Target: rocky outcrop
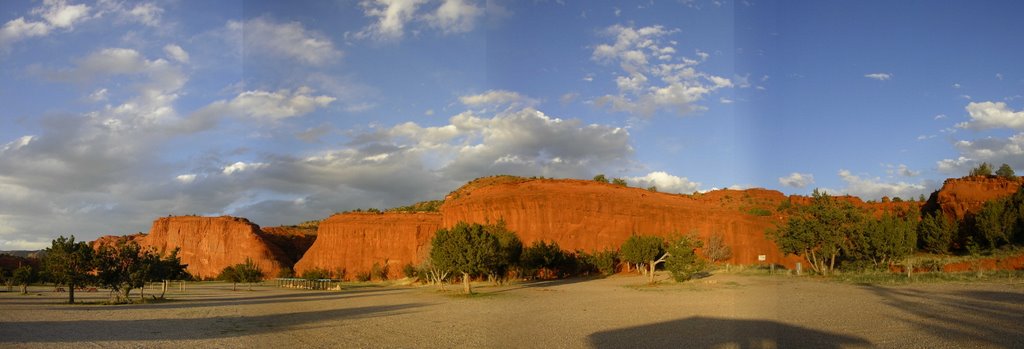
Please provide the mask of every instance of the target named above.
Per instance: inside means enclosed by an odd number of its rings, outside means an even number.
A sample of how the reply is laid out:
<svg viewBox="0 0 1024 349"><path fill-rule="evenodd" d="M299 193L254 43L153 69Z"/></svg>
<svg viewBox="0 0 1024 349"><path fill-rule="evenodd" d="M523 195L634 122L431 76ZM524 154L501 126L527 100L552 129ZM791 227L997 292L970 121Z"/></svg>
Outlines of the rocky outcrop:
<svg viewBox="0 0 1024 349"><path fill-rule="evenodd" d="M288 259L288 265L292 265L299 260L313 244L316 239L317 228L305 226L280 226L278 227L268 227L262 228L261 236L268 242L278 247L285 255Z"/></svg>
<svg viewBox="0 0 1024 349"><path fill-rule="evenodd" d="M668 236L678 233L695 233L704 239L714 234L722 234L727 245L732 247L732 263L757 264L759 255L767 256L765 262L792 266L800 260L793 256L784 256L764 232L785 218L775 211L786 198L781 192L761 189L738 190L721 190L695 195L667 194L591 181L575 180L533 180L493 177L475 181L449 195L441 209L444 226L449 227L460 221L475 223L492 223L503 220L527 245L540 240L557 242L564 250L598 251L605 249L615 249L633 234Z"/></svg>
<svg viewBox="0 0 1024 349"><path fill-rule="evenodd" d="M347 278L352 279L356 274L369 272L374 263L388 266L390 276L395 277L400 276L402 266L408 263L418 265L428 253L430 241L441 226L441 215L437 213L402 213L398 212L376 213L364 213L354 212L335 215L319 223L316 241L295 266L297 276L310 269L324 269L337 275L343 270Z"/></svg>
<svg viewBox="0 0 1024 349"><path fill-rule="evenodd" d="M260 228L246 219L227 216L215 217L180 216L160 218L154 221L149 234L135 239L144 247L153 247L160 253L167 253L175 248L181 248L179 255L183 263L188 265L187 272L198 278L215 278L225 267L242 263L249 259L262 269L267 277L275 277L281 270L289 265L288 257L278 248L262 237Z"/></svg>
<svg viewBox="0 0 1024 349"><path fill-rule="evenodd" d="M1008 196L1014 193L1020 188L1022 183L1020 179L1009 179L998 177L973 176L961 178L952 178L945 181L937 196L937 202L940 208L947 217L953 217L960 221L968 215L978 212L987 201Z"/></svg>

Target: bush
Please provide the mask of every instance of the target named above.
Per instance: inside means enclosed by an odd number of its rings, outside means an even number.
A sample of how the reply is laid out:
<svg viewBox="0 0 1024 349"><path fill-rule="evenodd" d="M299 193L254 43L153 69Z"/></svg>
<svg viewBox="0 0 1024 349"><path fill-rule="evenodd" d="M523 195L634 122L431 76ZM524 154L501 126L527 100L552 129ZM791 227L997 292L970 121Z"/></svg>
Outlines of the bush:
<svg viewBox="0 0 1024 349"><path fill-rule="evenodd" d="M371 274L368 272L361 272L356 274L355 279L356 281L361 282L367 282L371 280Z"/></svg>
<svg viewBox="0 0 1024 349"><path fill-rule="evenodd" d="M613 275L616 271L616 267L618 263L618 252L614 250L604 250L590 254L583 252L578 252L577 257L582 263L587 272L595 272L601 275L606 276Z"/></svg>
<svg viewBox="0 0 1024 349"><path fill-rule="evenodd" d="M371 266L370 275L371 279L374 279L383 281L388 279L389 269L389 265L386 260L383 264L376 262Z"/></svg>
<svg viewBox="0 0 1024 349"><path fill-rule="evenodd" d="M524 249L520 258L521 264L526 273L531 276L535 276L537 272L545 269L550 272L554 273L556 277L561 273L565 272L567 268L574 264L570 255L563 251L556 242L547 243L543 241L536 241L532 244Z"/></svg>
<svg viewBox="0 0 1024 349"><path fill-rule="evenodd" d="M302 278L307 280L311 280L327 279L331 278L330 272L328 270L320 268L312 268L314 269L305 270L302 274Z"/></svg>
<svg viewBox="0 0 1024 349"><path fill-rule="evenodd" d="M947 220L941 210L931 214L925 214L917 228L918 232L918 246L922 249L930 252L939 253L944 253L948 252L954 241L956 230L956 223Z"/></svg>
<svg viewBox="0 0 1024 349"><path fill-rule="evenodd" d="M606 178L604 174L599 174L593 177L593 179L594 181L602 183L607 183L609 182L607 178Z"/></svg>
<svg viewBox="0 0 1024 349"><path fill-rule="evenodd" d="M1003 163L1000 167L995 173L997 176L1009 179L1015 179L1016 177L1014 170L1007 164Z"/></svg>
<svg viewBox="0 0 1024 349"><path fill-rule="evenodd" d="M772 214L770 210L762 208L758 208L756 207L748 210L747 212L752 215L757 216L769 216Z"/></svg>
<svg viewBox="0 0 1024 349"><path fill-rule="evenodd" d="M731 247L725 244L724 235L720 233L712 234L709 238L703 249L704 254L710 262L719 262L731 258Z"/></svg>
<svg viewBox="0 0 1024 349"><path fill-rule="evenodd" d="M612 180L612 184L620 186L628 186L626 180L621 178L613 178Z"/></svg>
<svg viewBox="0 0 1024 349"><path fill-rule="evenodd" d="M416 279L418 276L418 271L416 267L411 263L406 263L408 264L404 265L402 270L404 277L411 279Z"/></svg>
<svg viewBox="0 0 1024 349"><path fill-rule="evenodd" d="M982 162L979 166L971 170L969 174L971 176L991 176L993 171L992 170L992 166L986 162Z"/></svg>
<svg viewBox="0 0 1024 349"><path fill-rule="evenodd" d="M280 269L276 277L279 278L293 278L295 274L292 268L283 268L281 269Z"/></svg>

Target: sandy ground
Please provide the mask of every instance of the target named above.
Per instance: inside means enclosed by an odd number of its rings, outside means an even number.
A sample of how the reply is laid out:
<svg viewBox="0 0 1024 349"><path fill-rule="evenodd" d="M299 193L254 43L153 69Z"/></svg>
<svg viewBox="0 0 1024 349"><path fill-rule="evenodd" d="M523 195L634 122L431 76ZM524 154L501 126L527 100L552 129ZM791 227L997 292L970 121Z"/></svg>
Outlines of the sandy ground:
<svg viewBox="0 0 1024 349"><path fill-rule="evenodd" d="M1024 285L1019 282L918 284L899 286L870 286L803 278L719 274L685 284L668 284L655 287L643 286L643 278L624 274L605 279L576 279L498 287L477 287L478 297L456 296L459 286L449 286L447 293L428 286L352 287L342 291L303 291L263 286L232 292L229 284L208 283L169 293L172 302L118 306L59 303L67 296L43 287L32 288L29 296L0 291L0 347L105 347L227 348L356 347L582 348L667 347L705 348L844 347L950 348L957 347L1024 347ZM85 301L104 300L106 293L77 293Z"/></svg>

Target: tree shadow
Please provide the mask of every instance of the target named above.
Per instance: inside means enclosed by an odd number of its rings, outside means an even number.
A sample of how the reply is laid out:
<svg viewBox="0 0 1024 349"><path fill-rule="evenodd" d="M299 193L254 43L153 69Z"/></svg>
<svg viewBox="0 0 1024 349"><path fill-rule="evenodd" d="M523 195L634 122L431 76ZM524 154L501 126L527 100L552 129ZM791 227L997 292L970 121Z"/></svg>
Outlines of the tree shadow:
<svg viewBox="0 0 1024 349"><path fill-rule="evenodd" d="M827 332L766 320L727 319L703 317L692 317L683 319L627 328L596 332L587 337L594 348L622 348L626 347L643 348L661 347L668 348L714 348L725 347L748 348L828 348L871 347L872 343L860 337Z"/></svg>
<svg viewBox="0 0 1024 349"><path fill-rule="evenodd" d="M106 341L142 341L192 339L209 339L237 337L276 332L333 320L397 315L425 305L412 303L393 305L360 307L317 311L250 316L193 318L118 320L29 321L23 322L4 322L0 329L0 343L60 343Z"/></svg>
<svg viewBox="0 0 1024 349"><path fill-rule="evenodd" d="M891 288L875 286L862 286L884 299L884 304L899 310L906 315L898 319L921 330L954 343L960 342L983 343L1003 347L1024 347L1024 334L1021 330L1021 325L1024 321L1024 293L976 290L949 292L928 292L912 289Z"/></svg>

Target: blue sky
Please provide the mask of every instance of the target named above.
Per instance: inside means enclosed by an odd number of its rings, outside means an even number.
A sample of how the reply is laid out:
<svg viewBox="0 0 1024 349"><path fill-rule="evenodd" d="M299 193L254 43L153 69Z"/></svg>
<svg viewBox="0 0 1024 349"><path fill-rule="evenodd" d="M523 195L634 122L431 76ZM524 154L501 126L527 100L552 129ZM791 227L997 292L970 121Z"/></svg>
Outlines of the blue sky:
<svg viewBox="0 0 1024 349"><path fill-rule="evenodd" d="M832 1L554 1L388 0L295 2L99 1L43 1L0 2L0 223L0 250L43 247L58 234L74 234L82 238L146 231L155 217L186 214L244 216L264 226L292 224L355 208L396 206L439 198L472 178L497 174L587 179L598 173L625 178L631 185L685 193L721 188L763 187L804 195L817 188L874 199L884 196L916 197L937 189L945 178L961 176L982 161L1024 168L1024 49L1013 40L1024 32L1023 5L1013 1L842 2Z"/></svg>

